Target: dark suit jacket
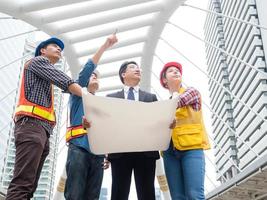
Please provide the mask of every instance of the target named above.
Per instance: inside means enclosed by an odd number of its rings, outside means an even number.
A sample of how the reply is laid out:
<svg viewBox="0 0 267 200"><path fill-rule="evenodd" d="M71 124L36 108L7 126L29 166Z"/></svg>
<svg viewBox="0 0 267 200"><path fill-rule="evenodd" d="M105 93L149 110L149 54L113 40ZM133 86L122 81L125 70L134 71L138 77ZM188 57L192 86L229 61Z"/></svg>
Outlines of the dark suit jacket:
<svg viewBox="0 0 267 200"><path fill-rule="evenodd" d="M146 102L152 102L157 101L157 98L155 94L153 94L143 91L139 89L139 101ZM151 158L159 159L159 155L158 151L148 151L146 152L140 152L142 153L148 157L153 157ZM124 99L124 90L123 90L113 93L107 95L107 97L121 98ZM130 153L112 153L114 154L109 154L108 157L109 159L118 158L124 156L126 156Z"/></svg>

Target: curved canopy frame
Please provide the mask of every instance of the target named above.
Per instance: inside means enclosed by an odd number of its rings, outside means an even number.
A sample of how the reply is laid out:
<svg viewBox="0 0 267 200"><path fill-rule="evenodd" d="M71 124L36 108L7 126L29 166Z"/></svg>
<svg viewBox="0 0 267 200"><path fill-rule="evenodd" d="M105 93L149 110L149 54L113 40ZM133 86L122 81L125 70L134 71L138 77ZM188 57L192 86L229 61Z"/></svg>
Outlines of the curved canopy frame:
<svg viewBox="0 0 267 200"><path fill-rule="evenodd" d="M186 0L56 0L41 0L37 1L31 0L2 0L0 3L0 11L14 17L22 20L34 26L48 34L61 38L65 44L64 54L70 67L71 74L76 77L84 62L81 59L89 56L94 53L100 44L91 45L96 41L111 34L118 28L118 35L122 33L122 37L118 36L120 41L109 51L108 56L104 56L99 65L139 57L141 58L141 67L143 71L143 77L141 83L141 87L146 90L149 90L151 85L151 68L154 52L161 34L167 21L173 13ZM117 75L117 71L113 71L104 75L105 78ZM141 48L134 48L137 44L141 44Z"/></svg>

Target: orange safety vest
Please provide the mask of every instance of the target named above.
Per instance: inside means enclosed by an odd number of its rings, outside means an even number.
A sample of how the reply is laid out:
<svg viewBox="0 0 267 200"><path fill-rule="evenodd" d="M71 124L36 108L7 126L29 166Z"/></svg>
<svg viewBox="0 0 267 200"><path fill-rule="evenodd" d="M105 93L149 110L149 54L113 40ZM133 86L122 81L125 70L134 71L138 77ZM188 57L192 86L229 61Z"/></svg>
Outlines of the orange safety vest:
<svg viewBox="0 0 267 200"><path fill-rule="evenodd" d="M27 68L30 62L29 60L25 65L21 83L19 100L17 106L15 110L15 118L19 115L24 115L32 117L39 119L48 121L52 125L54 126L56 124L56 120L54 108L54 99L53 88L51 84L51 103L50 107L45 107L29 101L26 97L25 94L25 71Z"/></svg>
<svg viewBox="0 0 267 200"><path fill-rule="evenodd" d="M84 129L82 125L77 125L79 126L75 126L69 127L67 128L66 137L66 142L69 142L71 139L79 137L84 135L88 133L87 132L85 128Z"/></svg>
<svg viewBox="0 0 267 200"><path fill-rule="evenodd" d="M205 149L210 149L210 146L205 127L203 121L202 115L202 111L196 111L190 106L184 106L186 107L178 108L176 111L176 127L173 129L172 134L172 139L174 147L179 150ZM185 88L181 88L179 91L180 94L185 92Z"/></svg>

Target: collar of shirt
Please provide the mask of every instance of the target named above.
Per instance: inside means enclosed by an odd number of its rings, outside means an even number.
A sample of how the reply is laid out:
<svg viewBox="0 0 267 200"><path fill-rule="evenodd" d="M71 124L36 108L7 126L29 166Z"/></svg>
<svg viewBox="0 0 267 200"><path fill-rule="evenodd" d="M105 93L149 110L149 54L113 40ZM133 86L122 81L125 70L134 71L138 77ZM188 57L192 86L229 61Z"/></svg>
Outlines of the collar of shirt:
<svg viewBox="0 0 267 200"><path fill-rule="evenodd" d="M135 101L138 101L139 99L139 88L140 88L138 85L132 88L135 90L133 90L135 98ZM124 86L123 88L124 92L124 96L126 100L127 98L130 87L125 85Z"/></svg>

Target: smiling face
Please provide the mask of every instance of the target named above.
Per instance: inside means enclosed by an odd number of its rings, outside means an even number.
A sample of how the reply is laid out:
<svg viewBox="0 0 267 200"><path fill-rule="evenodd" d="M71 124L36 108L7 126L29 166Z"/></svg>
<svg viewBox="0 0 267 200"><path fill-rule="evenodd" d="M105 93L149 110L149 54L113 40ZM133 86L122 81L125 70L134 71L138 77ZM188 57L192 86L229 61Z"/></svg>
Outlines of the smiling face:
<svg viewBox="0 0 267 200"><path fill-rule="evenodd" d="M133 86L137 85L140 81L141 77L141 70L138 65L131 63L132 64L128 64L126 69L125 72L122 73L122 76L124 80L125 85Z"/></svg>
<svg viewBox="0 0 267 200"><path fill-rule="evenodd" d="M56 63L61 58L61 54L62 50L61 49L57 44L52 43L42 48L41 48L40 52L41 50L41 55L48 58L52 63Z"/></svg>
<svg viewBox="0 0 267 200"><path fill-rule="evenodd" d="M171 66L172 67L168 67L163 76L163 81L165 85L166 83L167 88L168 87L168 83L171 82L177 82L177 81L181 82L182 78L181 73L177 67Z"/></svg>

